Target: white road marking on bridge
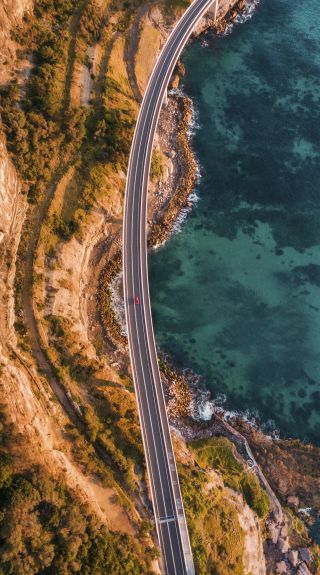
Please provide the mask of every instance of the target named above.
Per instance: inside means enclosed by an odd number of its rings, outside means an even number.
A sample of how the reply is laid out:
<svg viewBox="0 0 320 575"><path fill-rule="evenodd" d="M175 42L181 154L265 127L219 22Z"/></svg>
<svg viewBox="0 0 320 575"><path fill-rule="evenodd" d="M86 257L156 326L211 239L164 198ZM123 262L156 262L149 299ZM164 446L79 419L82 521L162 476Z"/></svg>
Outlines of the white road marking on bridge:
<svg viewBox="0 0 320 575"><path fill-rule="evenodd" d="M151 157L151 148L155 130L161 108L160 98L155 100L153 113L145 127L141 122L141 128L135 130L131 151L136 147L139 129L141 139L138 145L138 153L141 149L142 137L144 136L146 157L140 169L141 183L137 206L138 214L138 247L140 247L140 257L137 262L138 284L141 289L143 278L147 302L142 298L142 313L141 318L142 334L138 333L138 310L134 311L132 318L136 322L131 327L128 305L128 288L130 284L128 280L128 270L125 266L126 256L129 251L127 247L129 223L127 217L126 202L123 240L124 250L124 279L125 307L129 339L129 346L137 394L142 432L147 453L147 467L151 482L153 502L159 516L157 489L155 485L147 434L139 385L138 364L141 371L143 383L151 383L145 395L149 416L151 436L153 441L156 463L159 469L158 456L162 453L165 473L169 488L168 494L179 517L170 516L162 517L164 524L174 522L174 529L180 558L184 557L183 565L189 575L194 574L194 570L189 538L173 451L158 363L154 357L155 343L150 307L148 276L144 276L147 267L146 246L146 228L141 228L143 212L147 220L146 202L147 198L147 187ZM146 120L151 106L155 90L159 88L159 94L166 90L167 84L178 56L189 38L193 27L207 9L209 2L192 3L183 17L184 21L174 39L170 35L163 50L165 55L159 67L155 66L149 81L146 93L154 78L155 79L145 111L141 105L137 122L139 126L139 118L143 110ZM159 454L154 439L154 430L149 402L153 398L156 418L161 433ZM136 165L134 175L130 180L134 154L130 153L127 182L135 182L139 172ZM132 331L135 335L140 358L138 362L131 350L131 342L134 343ZM174 570L176 574L175 558L172 545L170 528L164 526L169 539ZM134 289L134 261L133 242L131 241L130 251L132 269L132 286ZM161 475L159 471L160 493L166 510L166 504ZM130 224L132 241L134 230L134 210L132 209ZM165 546L161 545L168 575L168 569ZM141 347L145 349L147 367L142 360ZM158 535L163 544L161 529L159 526ZM131 198L132 208L135 204L135 197ZM164 424L167 423L168 430ZM165 51L168 44L167 53Z"/></svg>
<svg viewBox="0 0 320 575"><path fill-rule="evenodd" d="M178 519L174 516L172 516L170 517L165 518L161 517L158 520L158 521L160 524L174 522Z"/></svg>

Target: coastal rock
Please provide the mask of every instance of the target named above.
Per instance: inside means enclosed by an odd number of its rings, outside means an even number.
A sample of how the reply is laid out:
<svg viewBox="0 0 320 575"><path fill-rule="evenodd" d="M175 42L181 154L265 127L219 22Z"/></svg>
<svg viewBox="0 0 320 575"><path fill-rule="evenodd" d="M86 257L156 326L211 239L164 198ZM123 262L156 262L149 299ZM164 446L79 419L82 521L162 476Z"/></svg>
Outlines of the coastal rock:
<svg viewBox="0 0 320 575"><path fill-rule="evenodd" d="M288 554L288 559L293 567L296 567L298 563L298 551L294 550L290 550Z"/></svg>
<svg viewBox="0 0 320 575"><path fill-rule="evenodd" d="M170 90L171 89L177 89L179 86L180 82L180 78L179 74L175 74L171 77L169 85Z"/></svg>
<svg viewBox="0 0 320 575"><path fill-rule="evenodd" d="M302 561L306 563L310 563L313 562L313 556L309 548L299 548L299 554Z"/></svg>
<svg viewBox="0 0 320 575"><path fill-rule="evenodd" d="M311 573L306 564L305 563L301 563L298 568L297 575L311 575Z"/></svg>
<svg viewBox="0 0 320 575"><path fill-rule="evenodd" d="M295 496L292 495L287 498L287 503L290 508L298 508L299 506L299 498L296 496Z"/></svg>
<svg viewBox="0 0 320 575"><path fill-rule="evenodd" d="M281 537L278 540L278 547L280 551L284 554L288 552L289 550L289 544L288 540Z"/></svg>
<svg viewBox="0 0 320 575"><path fill-rule="evenodd" d="M278 527L274 524L271 524L269 527L269 532L270 538L273 544L277 544L279 537L280 531Z"/></svg>
<svg viewBox="0 0 320 575"><path fill-rule="evenodd" d="M183 63L179 60L176 66L176 70L177 72L180 76L184 76L186 73L186 69Z"/></svg>
<svg viewBox="0 0 320 575"><path fill-rule="evenodd" d="M279 575L283 575L287 573L287 566L285 562L283 561L276 563L277 572Z"/></svg>

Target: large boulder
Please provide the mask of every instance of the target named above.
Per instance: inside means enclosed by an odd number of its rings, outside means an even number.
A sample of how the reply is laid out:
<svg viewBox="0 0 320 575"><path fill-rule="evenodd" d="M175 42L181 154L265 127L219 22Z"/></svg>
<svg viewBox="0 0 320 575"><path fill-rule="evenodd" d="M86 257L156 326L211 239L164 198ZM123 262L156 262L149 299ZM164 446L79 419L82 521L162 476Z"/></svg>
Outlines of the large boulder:
<svg viewBox="0 0 320 575"><path fill-rule="evenodd" d="M288 540L281 537L279 537L278 542L278 547L280 551L284 554L288 552L289 550L289 544Z"/></svg>
<svg viewBox="0 0 320 575"><path fill-rule="evenodd" d="M301 563L298 568L297 575L311 575L311 573L306 564L305 563Z"/></svg>
<svg viewBox="0 0 320 575"><path fill-rule="evenodd" d="M298 508L299 506L299 498L296 496L292 495L287 498L287 503L290 508Z"/></svg>
<svg viewBox="0 0 320 575"><path fill-rule="evenodd" d="M288 559L293 567L296 567L298 563L298 551L296 550L290 550L288 554Z"/></svg>
<svg viewBox="0 0 320 575"><path fill-rule="evenodd" d="M277 570L277 573L280 575L285 575L287 572L288 574L287 565L284 560L280 562L278 562L276 566Z"/></svg>
<svg viewBox="0 0 320 575"><path fill-rule="evenodd" d="M299 548L299 554L302 561L308 564L310 564L313 560L313 556L309 548Z"/></svg>
<svg viewBox="0 0 320 575"><path fill-rule="evenodd" d="M271 524L269 527L269 538L271 539L272 543L276 545L278 541L280 532L280 529L275 524Z"/></svg>

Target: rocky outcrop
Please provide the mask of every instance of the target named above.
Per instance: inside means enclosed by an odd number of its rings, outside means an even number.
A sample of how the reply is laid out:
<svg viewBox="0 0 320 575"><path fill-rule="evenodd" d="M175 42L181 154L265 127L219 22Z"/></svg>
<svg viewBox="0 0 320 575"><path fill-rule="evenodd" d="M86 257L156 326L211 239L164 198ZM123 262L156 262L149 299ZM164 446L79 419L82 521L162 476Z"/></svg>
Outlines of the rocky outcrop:
<svg viewBox="0 0 320 575"><path fill-rule="evenodd" d="M255 514L245 502L241 495L234 493L233 497L237 502L238 514L238 518L245 535L244 540L244 548L243 561L244 571L246 574L261 575L266 575L266 565L263 548L261 528L258 519Z"/></svg>
<svg viewBox="0 0 320 575"><path fill-rule="evenodd" d="M13 219L16 211L15 207L16 207L17 198L21 191L21 184L18 179L17 174L8 153L4 137L0 134L0 243L4 242L5 238L11 234L11 228L13 223Z"/></svg>
<svg viewBox="0 0 320 575"><path fill-rule="evenodd" d="M8 80L12 73L12 67L15 57L17 45L12 38L12 29L21 23L24 15L33 10L34 0L3 0L0 4L0 43L1 47L0 56L0 85Z"/></svg>
<svg viewBox="0 0 320 575"><path fill-rule="evenodd" d="M13 285L15 269L15 258L22 226L26 210L26 201L21 194L21 183L19 179L15 168L8 154L4 137L0 134L0 311L2 319L0 330L0 342L7 342L12 329L14 319L13 304Z"/></svg>

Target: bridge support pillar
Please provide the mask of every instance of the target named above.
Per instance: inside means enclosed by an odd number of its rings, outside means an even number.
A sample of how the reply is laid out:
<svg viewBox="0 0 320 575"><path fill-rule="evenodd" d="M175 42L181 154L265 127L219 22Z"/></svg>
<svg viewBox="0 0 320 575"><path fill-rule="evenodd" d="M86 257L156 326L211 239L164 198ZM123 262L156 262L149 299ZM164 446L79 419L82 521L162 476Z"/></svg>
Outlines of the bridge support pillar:
<svg viewBox="0 0 320 575"><path fill-rule="evenodd" d="M219 0L215 0L214 18L214 21L216 21L218 12L219 4Z"/></svg>
<svg viewBox="0 0 320 575"><path fill-rule="evenodd" d="M168 93L166 89L163 99L163 105L166 107L168 103Z"/></svg>
<svg viewBox="0 0 320 575"><path fill-rule="evenodd" d="M214 0L212 8L214 9L212 10L214 15L213 18L215 22L218 16L219 4L219 0Z"/></svg>
<svg viewBox="0 0 320 575"><path fill-rule="evenodd" d="M219 5L219 0L213 0L213 1L209 8L208 9L208 15L215 21L217 20Z"/></svg>

